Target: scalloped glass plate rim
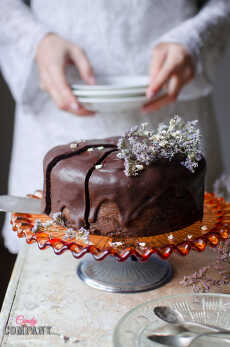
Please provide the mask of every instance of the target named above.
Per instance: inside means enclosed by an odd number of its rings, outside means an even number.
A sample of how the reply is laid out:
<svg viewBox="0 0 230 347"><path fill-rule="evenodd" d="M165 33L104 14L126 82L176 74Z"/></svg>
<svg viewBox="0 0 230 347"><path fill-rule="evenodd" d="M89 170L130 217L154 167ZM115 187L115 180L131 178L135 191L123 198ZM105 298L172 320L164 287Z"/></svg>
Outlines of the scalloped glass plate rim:
<svg viewBox="0 0 230 347"><path fill-rule="evenodd" d="M216 247L220 241L225 240L229 235L230 203L226 203L223 198L216 198L214 194L209 193L205 193L205 198L207 206L210 206L214 214L215 222L213 226L213 221L202 221L209 224L210 230L204 232L206 234L200 233L200 228L197 228L196 223L187 228L175 231L175 241L169 242L167 234L160 235L160 240L158 239L159 235L146 237L152 242L154 238L154 244L146 244L146 249L140 253L136 243L135 244L127 238L124 247L120 248L116 245L112 245L109 238L102 236L90 235L97 238L92 245L75 242L66 242L62 239L58 239L58 249L57 246L57 235L50 238L49 231L44 239L44 235L41 237L42 245L38 236L34 234L27 239L27 231L31 232L33 224L22 214L13 213L11 221L13 225L13 230L17 232L19 237L26 237L26 242L29 243L37 242L39 248L43 249L51 246L56 254L61 254L68 249L76 258L80 258L86 253L91 253L96 260L103 260L108 254L119 257L121 261L126 260L131 254L135 254L143 260L147 260L152 253L156 253L161 257L166 259L170 256L172 252L178 251L181 255L186 256L192 249L199 252L205 250L206 246ZM194 238L185 240L184 235L191 232ZM196 226L195 231L199 233L194 235L194 230L186 230L189 228L193 228ZM103 247L98 245L98 241L103 241ZM29 218L33 220L36 215L30 215ZM208 213L206 218L210 219L212 217ZM73 245L77 245L78 249L73 249ZM223 230L226 235L219 233ZM218 212L221 207L221 214ZM23 218L26 218L22 224ZM60 242L62 243L62 247L60 247ZM156 238L158 243L156 245Z"/></svg>

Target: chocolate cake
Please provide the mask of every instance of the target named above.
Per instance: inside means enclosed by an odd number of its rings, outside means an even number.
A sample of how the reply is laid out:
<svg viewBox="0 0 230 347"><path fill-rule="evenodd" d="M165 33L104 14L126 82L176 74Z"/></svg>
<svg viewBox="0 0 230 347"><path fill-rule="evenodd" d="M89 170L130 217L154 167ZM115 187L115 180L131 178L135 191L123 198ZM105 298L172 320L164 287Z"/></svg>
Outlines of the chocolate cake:
<svg viewBox="0 0 230 347"><path fill-rule="evenodd" d="M137 128L123 138L115 137L103 139L76 142L51 149L44 158L44 186L42 204L44 213L52 216L59 212L66 226L78 229L82 227L92 234L125 237L136 237L154 235L171 232L187 226L203 218L203 209L204 183L206 163L199 150L195 154L196 158L190 154L186 157L185 152L176 150L170 156L170 160L161 150L151 149L151 143L159 144L161 140L153 141L153 133L136 127ZM157 135L164 134L164 128L159 129ZM170 152L169 147L166 152Z"/></svg>

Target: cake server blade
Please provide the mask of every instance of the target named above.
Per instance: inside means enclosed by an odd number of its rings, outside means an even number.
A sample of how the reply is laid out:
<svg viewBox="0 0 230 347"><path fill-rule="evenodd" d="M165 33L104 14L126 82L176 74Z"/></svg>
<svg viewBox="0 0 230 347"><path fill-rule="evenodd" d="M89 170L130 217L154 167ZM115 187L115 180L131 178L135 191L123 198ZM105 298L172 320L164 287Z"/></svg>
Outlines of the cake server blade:
<svg viewBox="0 0 230 347"><path fill-rule="evenodd" d="M0 195L0 211L5 212L11 212L26 213L37 214L41 214L43 213L41 207L41 200L39 199L25 197L21 197L6 195Z"/></svg>

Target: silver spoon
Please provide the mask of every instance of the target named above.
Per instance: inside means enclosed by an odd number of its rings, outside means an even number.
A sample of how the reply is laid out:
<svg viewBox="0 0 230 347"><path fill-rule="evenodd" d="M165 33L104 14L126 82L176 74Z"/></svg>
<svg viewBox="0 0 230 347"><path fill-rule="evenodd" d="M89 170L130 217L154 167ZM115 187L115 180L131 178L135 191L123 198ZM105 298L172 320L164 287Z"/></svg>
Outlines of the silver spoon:
<svg viewBox="0 0 230 347"><path fill-rule="evenodd" d="M223 332L225 333L218 331L220 332L211 332L203 333L198 335L190 336L168 335L150 335L146 337L153 342L168 346L175 347L190 347L193 343L196 340L202 337L207 336L215 336L221 334L225 336L230 335L230 331L229 333ZM229 344L230 346L230 339L225 339Z"/></svg>
<svg viewBox="0 0 230 347"><path fill-rule="evenodd" d="M167 306L158 306L154 308L154 312L157 316L159 318L165 322L169 323L167 324L172 324L184 327L185 328L191 330L195 330L191 328L203 328L214 331L226 332L230 332L230 330L221 328L213 325L208 324L204 324L192 321L185 321L180 313L174 310Z"/></svg>

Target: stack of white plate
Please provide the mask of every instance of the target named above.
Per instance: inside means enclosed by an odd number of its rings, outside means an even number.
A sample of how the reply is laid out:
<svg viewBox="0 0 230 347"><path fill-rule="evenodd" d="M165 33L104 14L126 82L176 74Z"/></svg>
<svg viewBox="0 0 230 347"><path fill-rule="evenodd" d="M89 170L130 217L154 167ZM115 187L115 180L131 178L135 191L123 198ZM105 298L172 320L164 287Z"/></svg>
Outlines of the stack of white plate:
<svg viewBox="0 0 230 347"><path fill-rule="evenodd" d="M74 94L77 96L79 102L87 108L87 109L99 112L118 112L137 109L141 107L147 100L145 93L149 82L149 76L96 76L96 84L92 85L88 85L81 81L71 86Z"/></svg>

